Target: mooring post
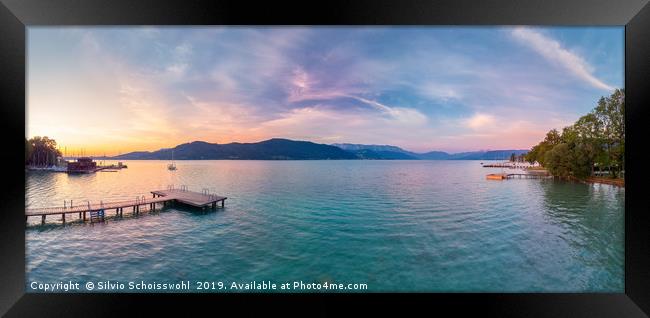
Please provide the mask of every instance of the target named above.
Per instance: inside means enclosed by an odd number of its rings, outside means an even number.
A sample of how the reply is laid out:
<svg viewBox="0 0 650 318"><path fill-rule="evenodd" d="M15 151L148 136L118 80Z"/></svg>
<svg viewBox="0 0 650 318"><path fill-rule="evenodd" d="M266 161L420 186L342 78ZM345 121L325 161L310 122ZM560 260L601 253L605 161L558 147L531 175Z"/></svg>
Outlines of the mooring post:
<svg viewBox="0 0 650 318"><path fill-rule="evenodd" d="M221 207L224 208L225 204L225 199L221 200Z"/></svg>
<svg viewBox="0 0 650 318"><path fill-rule="evenodd" d="M62 219L64 225L66 222L65 217L65 213L62 213Z"/></svg>
<svg viewBox="0 0 650 318"><path fill-rule="evenodd" d="M86 219L86 211L84 211L83 214L83 220L85 223Z"/></svg>
<svg viewBox="0 0 650 318"><path fill-rule="evenodd" d="M42 216L42 224L45 224L46 216L44 213Z"/></svg>

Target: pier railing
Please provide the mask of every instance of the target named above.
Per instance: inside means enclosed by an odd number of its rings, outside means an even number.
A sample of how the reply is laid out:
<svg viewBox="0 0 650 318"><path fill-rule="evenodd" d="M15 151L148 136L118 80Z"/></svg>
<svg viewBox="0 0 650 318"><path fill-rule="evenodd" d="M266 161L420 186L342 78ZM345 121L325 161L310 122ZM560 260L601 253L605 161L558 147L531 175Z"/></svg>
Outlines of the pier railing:
<svg viewBox="0 0 650 318"><path fill-rule="evenodd" d="M69 206L66 199L64 205L59 207L27 208L25 211L26 217L33 216L41 216L43 224L45 221L45 216L60 214L65 224L65 214L78 213L80 219L86 220L86 213L91 212L91 222L95 216L100 216L102 221L106 210L115 209L116 215L122 216L122 212L125 207L133 209L134 214L138 214L140 210L141 206L149 205L149 210L155 210L158 203L164 206L168 203L179 203L203 209L204 210L211 207L215 210L219 202L222 208L224 207L224 202L227 198L210 193L208 188L204 188L203 193L193 192L188 190L187 186L182 185L180 189L174 189L173 185L166 190L151 191L153 198L146 198L144 195L135 197L135 200L124 200L109 202L105 202L101 200L97 203L92 203L88 199L85 204L74 206L71 199Z"/></svg>

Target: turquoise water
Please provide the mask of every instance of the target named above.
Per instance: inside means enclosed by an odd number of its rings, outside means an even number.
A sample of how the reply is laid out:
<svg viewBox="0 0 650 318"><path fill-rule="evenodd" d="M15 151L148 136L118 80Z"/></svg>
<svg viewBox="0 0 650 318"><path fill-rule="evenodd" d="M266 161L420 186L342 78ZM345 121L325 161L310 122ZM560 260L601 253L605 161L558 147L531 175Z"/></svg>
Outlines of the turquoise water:
<svg viewBox="0 0 650 318"><path fill-rule="evenodd" d="M167 171L165 161L128 161L129 169L85 175L41 172L27 172L27 207L58 206L71 199L76 203L131 199L171 184L184 185L198 192L207 187L211 192L228 197L224 209L206 213L178 207L169 207L160 211L117 219L109 218L104 224L81 224L72 222L62 225L59 216L48 217L48 225L40 226L40 218L30 218L26 231L26 255L27 293L31 282L89 281L140 282L214 281L226 284L269 281L279 284L293 281L367 284L367 292L409 291L462 292L624 292L624 189L608 185L572 183L549 180L525 180L489 181L484 176L502 169L481 168L479 161L177 161L178 171Z"/></svg>

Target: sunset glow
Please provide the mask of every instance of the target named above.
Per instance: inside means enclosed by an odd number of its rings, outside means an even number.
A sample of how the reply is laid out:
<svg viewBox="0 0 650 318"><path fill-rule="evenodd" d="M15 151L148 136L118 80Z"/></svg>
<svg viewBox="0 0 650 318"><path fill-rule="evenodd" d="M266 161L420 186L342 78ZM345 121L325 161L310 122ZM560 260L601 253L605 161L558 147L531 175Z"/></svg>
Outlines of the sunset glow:
<svg viewBox="0 0 650 318"><path fill-rule="evenodd" d="M102 27L98 28L30 27L28 31L28 62L27 137L50 136L71 154L83 148L87 154L110 155L140 150L151 151L197 140L220 143L260 141L275 137L326 143L388 144L419 152L436 150L454 152L488 149L527 149L540 141L548 130L569 125L596 105L598 99L623 86L624 64L623 27L563 28L496 27L465 28L421 27L370 28L362 27L214 27L202 28Z"/></svg>

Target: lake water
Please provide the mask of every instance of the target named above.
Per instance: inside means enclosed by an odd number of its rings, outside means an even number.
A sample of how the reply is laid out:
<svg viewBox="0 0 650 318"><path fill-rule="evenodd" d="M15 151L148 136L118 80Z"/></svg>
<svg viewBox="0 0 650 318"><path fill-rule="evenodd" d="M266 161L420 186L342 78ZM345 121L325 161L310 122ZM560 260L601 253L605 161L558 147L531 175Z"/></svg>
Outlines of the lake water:
<svg viewBox="0 0 650 318"><path fill-rule="evenodd" d="M136 216L113 218L115 211L107 211L108 218L105 223L83 224L72 222L62 225L59 216L49 216L47 225L40 226L40 217L30 218L26 231L26 255L27 293L30 282L90 281L137 282L219 281L227 284L269 280L278 284L293 281L367 284L367 291L500 292L624 292L624 189L612 186L532 179L497 181L486 180L485 175L502 169L484 168L476 161L176 161L178 171L167 171L167 161L127 161L128 169L83 175L43 172L26 172L26 206L31 207L62 206L65 199L75 203L136 199L136 195L151 197L149 191L183 185L200 193L204 188L228 198L223 209L205 213L178 206Z"/></svg>

